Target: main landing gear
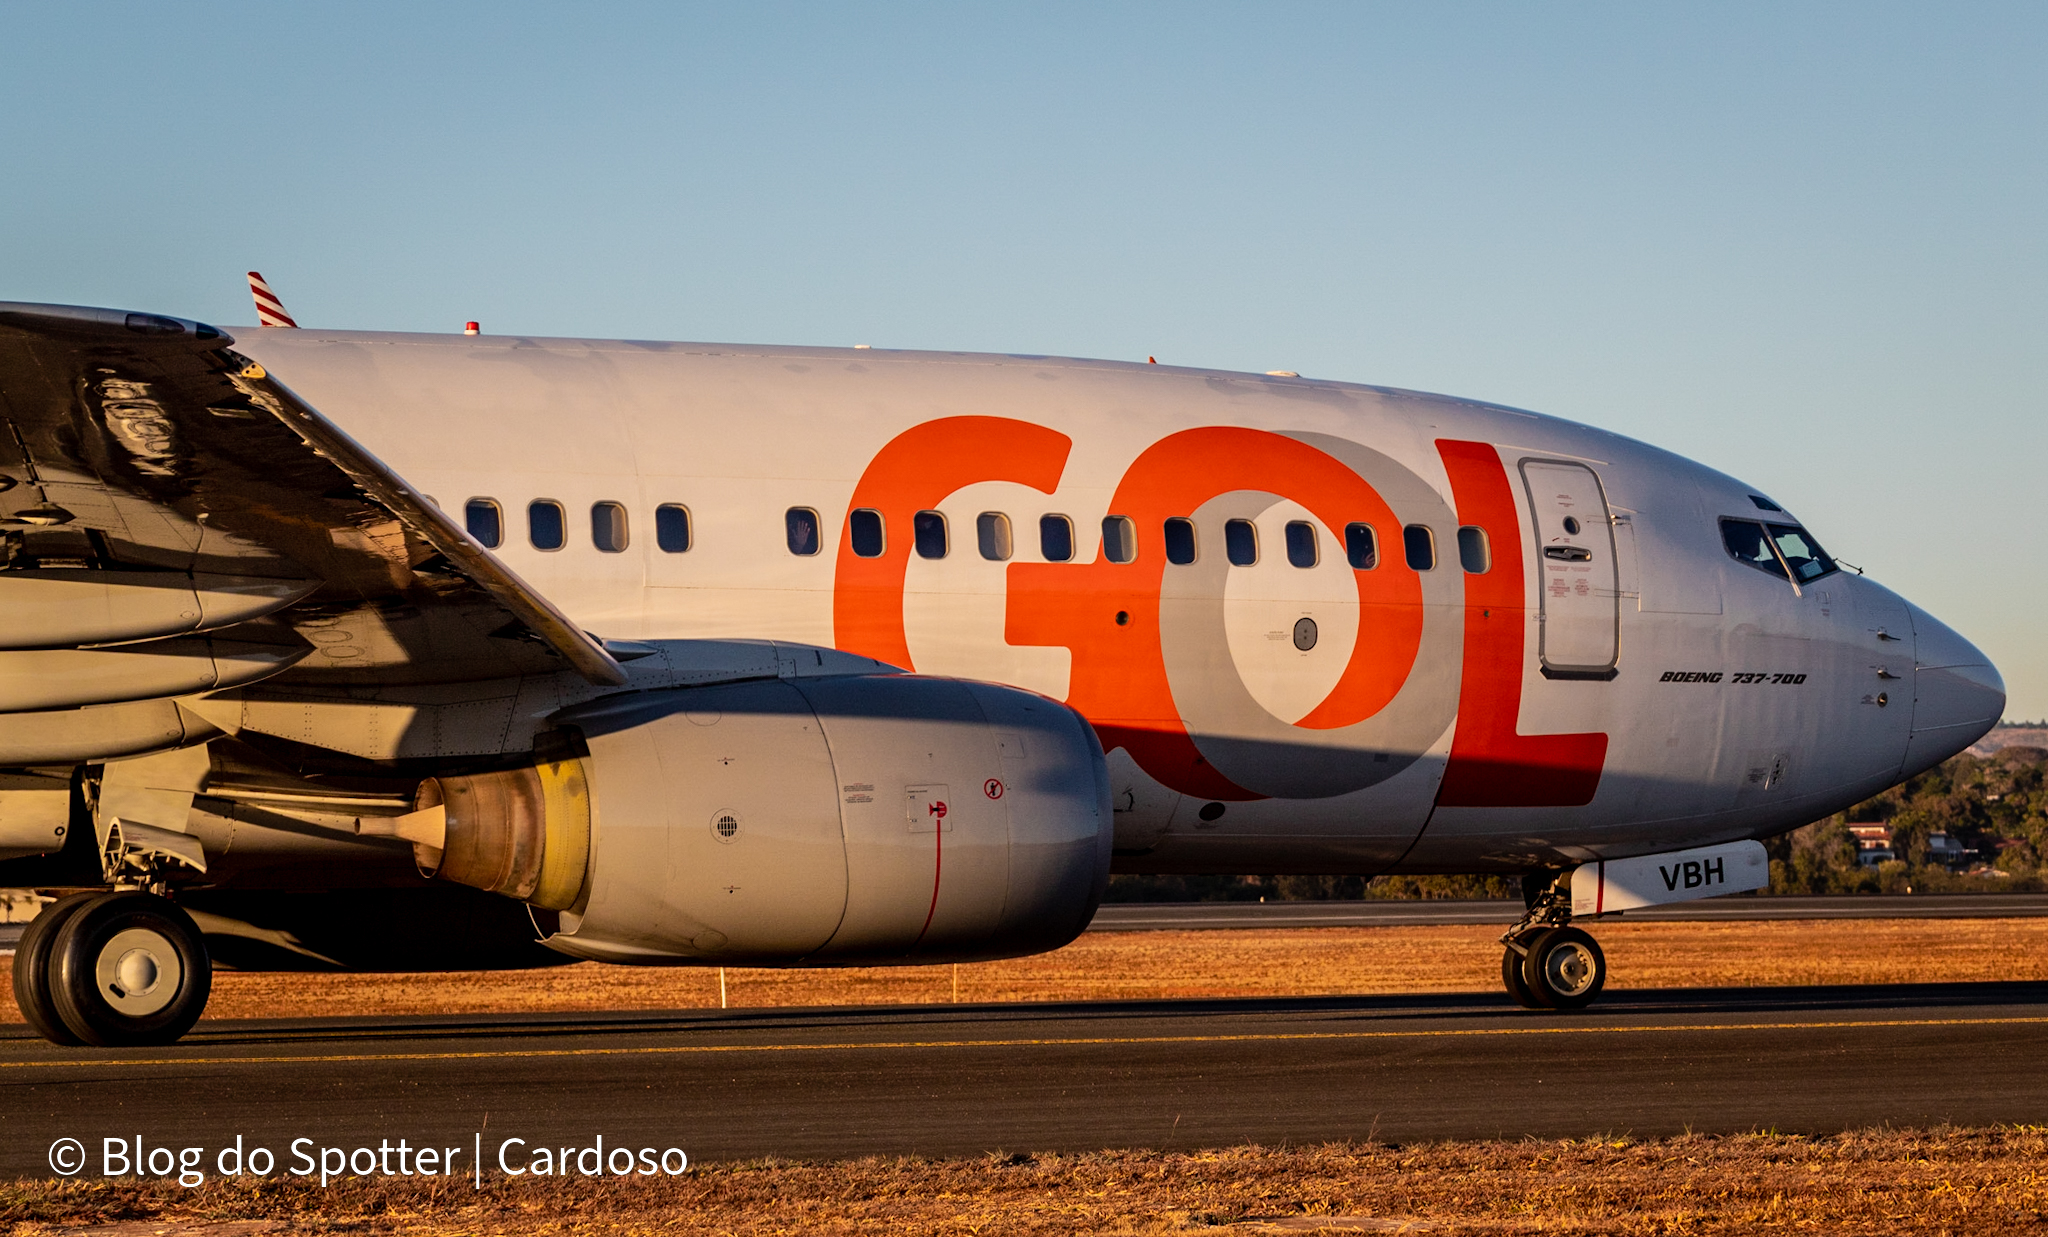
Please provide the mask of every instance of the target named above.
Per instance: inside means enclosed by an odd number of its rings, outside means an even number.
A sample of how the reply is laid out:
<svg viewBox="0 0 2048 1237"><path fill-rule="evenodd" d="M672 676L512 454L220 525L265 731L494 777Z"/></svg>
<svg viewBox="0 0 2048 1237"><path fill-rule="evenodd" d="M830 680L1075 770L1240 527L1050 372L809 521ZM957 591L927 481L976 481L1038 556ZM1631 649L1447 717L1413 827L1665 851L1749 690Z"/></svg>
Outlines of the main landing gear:
<svg viewBox="0 0 2048 1237"><path fill-rule="evenodd" d="M1525 916L1503 936L1502 978L1505 987L1518 1003L1530 1009L1574 1010L1586 1007L1599 995L1606 979L1604 954L1587 932L1571 926L1571 898L1566 880L1549 873L1524 877Z"/></svg>
<svg viewBox="0 0 2048 1237"><path fill-rule="evenodd" d="M113 1047L171 1043L185 1034L199 1018L210 992L211 968L200 931L188 914L164 897L138 890L73 894L50 905L27 927L18 945L13 968L13 992L24 1017L35 1030L56 1044Z"/></svg>

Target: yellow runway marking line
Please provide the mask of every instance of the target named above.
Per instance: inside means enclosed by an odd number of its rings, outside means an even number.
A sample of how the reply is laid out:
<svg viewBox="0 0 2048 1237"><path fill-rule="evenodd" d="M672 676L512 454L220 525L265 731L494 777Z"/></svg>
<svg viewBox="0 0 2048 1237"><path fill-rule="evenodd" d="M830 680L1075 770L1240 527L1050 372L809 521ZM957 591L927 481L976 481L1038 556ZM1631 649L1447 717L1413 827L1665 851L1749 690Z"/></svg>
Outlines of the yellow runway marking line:
<svg viewBox="0 0 2048 1237"><path fill-rule="evenodd" d="M174 1066L534 1059L612 1056L690 1055L747 1053L921 1050L952 1048L1185 1045L1261 1042L1294 1042L1699 1032L2048 1025L2048 1015L1949 1019L1904 1019L1610 1026L1586 1025L1519 1028L1470 1028L1162 1036L1029 1038L762 1044L699 1044L547 1049L215 1057L196 1055L178 1058L120 1058L81 1062L55 1061L4 1061L0 1069L75 1069L102 1066Z"/></svg>

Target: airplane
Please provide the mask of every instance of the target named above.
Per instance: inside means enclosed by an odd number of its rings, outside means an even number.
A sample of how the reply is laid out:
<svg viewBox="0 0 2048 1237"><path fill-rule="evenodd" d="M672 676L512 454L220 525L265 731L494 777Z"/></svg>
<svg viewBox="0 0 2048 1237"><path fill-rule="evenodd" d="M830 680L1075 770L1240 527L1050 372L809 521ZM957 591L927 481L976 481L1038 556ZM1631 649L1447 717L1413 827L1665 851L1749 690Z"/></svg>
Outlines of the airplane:
<svg viewBox="0 0 2048 1237"><path fill-rule="evenodd" d="M325 330L286 325L225 330L164 314L37 304L0 304L0 835L0 884L60 894L24 932L12 974L23 1015L52 1042L109 1046L175 1041L204 1010L212 965L423 970L574 962L821 967L983 960L1056 949L1085 929L1113 873L1496 873L1521 878L1525 912L1503 937L1503 987L1531 1009L1576 1010L1599 995L1607 964L1586 924L1618 910L1766 886L1765 839L1850 806L1966 748L2001 717L2004 683L1982 652L1922 609L1834 558L1780 502L1726 474L1611 432L1494 403L1307 377L1031 355Z"/></svg>

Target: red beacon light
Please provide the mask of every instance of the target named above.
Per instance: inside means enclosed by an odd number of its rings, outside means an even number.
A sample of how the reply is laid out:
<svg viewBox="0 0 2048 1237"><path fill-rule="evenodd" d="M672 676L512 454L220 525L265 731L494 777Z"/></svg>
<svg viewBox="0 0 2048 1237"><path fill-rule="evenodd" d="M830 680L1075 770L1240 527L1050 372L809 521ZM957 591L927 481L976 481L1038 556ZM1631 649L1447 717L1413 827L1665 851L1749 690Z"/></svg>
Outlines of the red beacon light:
<svg viewBox="0 0 2048 1237"><path fill-rule="evenodd" d="M475 321L470 321L465 323L463 334L473 336L479 334L479 323Z"/></svg>

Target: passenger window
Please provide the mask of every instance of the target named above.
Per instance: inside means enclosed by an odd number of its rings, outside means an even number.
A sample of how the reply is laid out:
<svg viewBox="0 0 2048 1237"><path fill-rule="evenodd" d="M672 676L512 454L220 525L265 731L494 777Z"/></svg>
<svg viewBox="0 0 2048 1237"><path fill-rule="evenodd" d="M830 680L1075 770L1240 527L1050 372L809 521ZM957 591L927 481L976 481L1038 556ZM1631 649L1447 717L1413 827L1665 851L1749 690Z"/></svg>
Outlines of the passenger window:
<svg viewBox="0 0 2048 1237"><path fill-rule="evenodd" d="M1071 521L1063 515L1048 514L1042 516L1039 522L1041 549L1041 556L1048 562L1070 562L1074 553L1074 530Z"/></svg>
<svg viewBox="0 0 2048 1237"><path fill-rule="evenodd" d="M937 511L927 510L915 513L913 520L913 538L915 551L921 557L927 559L943 559L949 551L946 518Z"/></svg>
<svg viewBox="0 0 2048 1237"><path fill-rule="evenodd" d="M1418 572L1432 570L1437 565L1433 534L1430 529L1422 525L1408 525L1403 530L1404 549L1407 566Z"/></svg>
<svg viewBox="0 0 2048 1237"><path fill-rule="evenodd" d="M785 521L786 543L791 554L801 556L814 556L819 552L820 544L819 520L816 511L806 508L794 507L786 510Z"/></svg>
<svg viewBox="0 0 2048 1237"><path fill-rule="evenodd" d="M1484 530L1475 526L1459 527L1457 534L1460 562L1464 571L1471 574L1483 574L1490 570L1491 562L1489 540Z"/></svg>
<svg viewBox="0 0 2048 1237"><path fill-rule="evenodd" d="M984 559L990 561L1007 561L1012 557L1013 548L1010 522L1006 514L995 512L983 512L977 518L977 540L979 552Z"/></svg>
<svg viewBox="0 0 2048 1237"><path fill-rule="evenodd" d="M1803 584L1831 573L1839 568L1802 527L1772 524L1768 528L1776 548L1796 580Z"/></svg>
<svg viewBox="0 0 2048 1237"><path fill-rule="evenodd" d="M613 553L623 552L627 548L629 538L626 509L620 504L612 501L602 501L593 505L591 512L592 540L596 548L602 552Z"/></svg>
<svg viewBox="0 0 2048 1237"><path fill-rule="evenodd" d="M1377 547L1375 531L1371 525L1363 523L1349 523L1345 529L1346 555L1350 567L1359 570L1370 570L1377 566Z"/></svg>
<svg viewBox="0 0 2048 1237"><path fill-rule="evenodd" d="M1257 563L1258 554L1256 529L1250 520L1234 519L1225 522L1225 546L1227 560L1234 566L1247 567Z"/></svg>
<svg viewBox="0 0 2048 1237"><path fill-rule="evenodd" d="M878 511L873 509L856 509L849 515L849 533L852 551L859 557L874 558L882 555L886 548L884 516Z"/></svg>
<svg viewBox="0 0 2048 1237"><path fill-rule="evenodd" d="M1298 568L1311 568L1317 565L1319 558L1319 548L1314 526L1306 521L1291 521L1285 527L1285 533L1288 562Z"/></svg>
<svg viewBox="0 0 2048 1237"><path fill-rule="evenodd" d="M472 498L465 504L465 520L468 533L482 545L488 548L498 548L502 542L503 533L501 508L495 501L487 498Z"/></svg>
<svg viewBox="0 0 2048 1237"><path fill-rule="evenodd" d="M1721 529L1725 548L1736 561L1781 579L1788 578L1784 567L1773 550L1761 524L1740 520L1722 520Z"/></svg>
<svg viewBox="0 0 2048 1237"><path fill-rule="evenodd" d="M555 501L542 499L531 502L528 509L530 542L535 548L545 551L558 551L565 545L565 513L563 507Z"/></svg>
<svg viewBox="0 0 2048 1237"><path fill-rule="evenodd" d="M677 504L665 504L658 507L655 512L657 545L660 550L666 553L681 553L690 550L692 542L691 516L687 508Z"/></svg>
<svg viewBox="0 0 2048 1237"><path fill-rule="evenodd" d="M1170 563L1178 565L1192 564L1196 559L1196 543L1194 526L1191 520L1181 517L1172 517L1164 522L1163 538L1166 557Z"/></svg>
<svg viewBox="0 0 2048 1237"><path fill-rule="evenodd" d="M1102 524L1103 552L1108 561L1115 563L1128 563L1135 560L1137 552L1135 526L1129 517L1113 515L1104 517Z"/></svg>

